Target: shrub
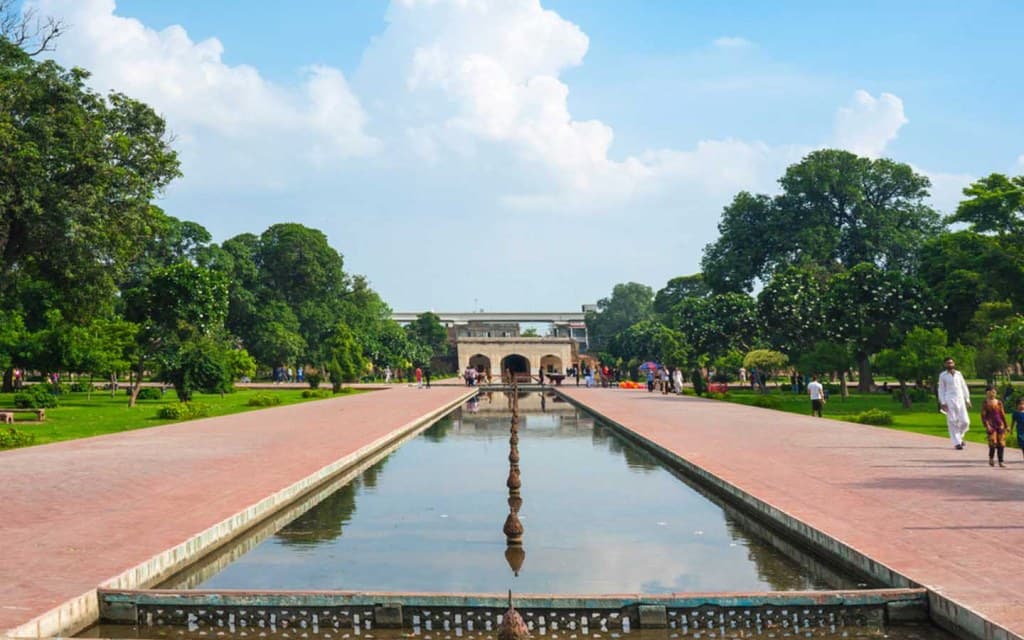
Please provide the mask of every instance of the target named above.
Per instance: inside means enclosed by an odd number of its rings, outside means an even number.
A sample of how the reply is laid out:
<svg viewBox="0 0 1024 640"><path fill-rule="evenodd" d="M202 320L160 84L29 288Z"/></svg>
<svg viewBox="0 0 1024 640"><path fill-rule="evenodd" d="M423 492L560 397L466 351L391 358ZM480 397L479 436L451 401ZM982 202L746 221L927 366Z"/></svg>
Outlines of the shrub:
<svg viewBox="0 0 1024 640"><path fill-rule="evenodd" d="M774 409L778 409L781 407L782 403L781 399L775 396L769 395L756 395L751 404L758 407Z"/></svg>
<svg viewBox="0 0 1024 640"><path fill-rule="evenodd" d="M52 408L58 406L58 400L57 396L53 394L49 386L45 384L36 384L28 387L23 391L14 395L14 403L17 408L29 408L33 409L44 408Z"/></svg>
<svg viewBox="0 0 1024 640"><path fill-rule="evenodd" d="M706 384L699 369L695 369L691 375L691 380L694 391L699 396L703 394L706 389Z"/></svg>
<svg viewBox="0 0 1024 640"><path fill-rule="evenodd" d="M717 371L711 378L711 382L720 383L728 383L733 381L733 377L728 373L724 371Z"/></svg>
<svg viewBox="0 0 1024 640"><path fill-rule="evenodd" d="M261 393L253 396L248 399L247 404L248 406L259 407L267 407L279 405L281 404L281 398L278 396Z"/></svg>
<svg viewBox="0 0 1024 640"><path fill-rule="evenodd" d="M76 381L67 386L69 391L78 393L81 392L87 392L91 391L92 386L89 382Z"/></svg>
<svg viewBox="0 0 1024 640"><path fill-rule="evenodd" d="M0 429L0 449L12 448L31 445L35 442L36 435L22 432L14 428L9 427L4 429Z"/></svg>
<svg viewBox="0 0 1024 640"><path fill-rule="evenodd" d="M163 393L159 388L153 387L142 387L139 391L137 397L138 400L158 400L163 397Z"/></svg>
<svg viewBox="0 0 1024 640"><path fill-rule="evenodd" d="M318 373L310 373L305 376L306 381L311 389L318 389L320 384L322 381L322 376Z"/></svg>
<svg viewBox="0 0 1024 640"><path fill-rule="evenodd" d="M726 392L709 392L706 397L712 399L725 401L730 399L730 395Z"/></svg>
<svg viewBox="0 0 1024 640"><path fill-rule="evenodd" d="M189 420L208 416L210 412L210 407L204 404L191 402L189 403L180 403L170 404L162 407L158 410L157 417L162 419L183 420Z"/></svg>
<svg viewBox="0 0 1024 640"><path fill-rule="evenodd" d="M894 422L891 413L875 408L873 408L852 416L852 421L863 424L874 425L890 425Z"/></svg>
<svg viewBox="0 0 1024 640"><path fill-rule="evenodd" d="M329 390L325 389L312 388L314 389L303 390L302 395L303 398L325 398L330 397L334 394Z"/></svg>

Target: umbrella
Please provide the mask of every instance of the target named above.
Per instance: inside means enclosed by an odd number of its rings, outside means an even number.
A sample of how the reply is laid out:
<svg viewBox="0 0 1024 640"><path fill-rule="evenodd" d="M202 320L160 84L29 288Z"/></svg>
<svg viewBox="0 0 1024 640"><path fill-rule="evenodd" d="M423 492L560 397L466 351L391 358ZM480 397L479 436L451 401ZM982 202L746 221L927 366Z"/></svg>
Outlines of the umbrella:
<svg viewBox="0 0 1024 640"><path fill-rule="evenodd" d="M665 367L655 362L651 361L646 361L637 368L641 371L647 371L645 370L656 371Z"/></svg>

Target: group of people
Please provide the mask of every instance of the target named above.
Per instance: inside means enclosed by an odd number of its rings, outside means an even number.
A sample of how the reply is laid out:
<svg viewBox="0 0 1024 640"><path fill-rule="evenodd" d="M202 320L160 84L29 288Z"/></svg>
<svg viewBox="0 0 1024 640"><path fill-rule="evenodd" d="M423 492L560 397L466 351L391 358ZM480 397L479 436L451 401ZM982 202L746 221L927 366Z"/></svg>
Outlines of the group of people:
<svg viewBox="0 0 1024 640"><path fill-rule="evenodd" d="M466 386L476 386L480 384L490 384L490 375L489 370L478 370L476 367L468 366L463 373L463 378Z"/></svg>
<svg viewBox="0 0 1024 640"><path fill-rule="evenodd" d="M956 369L954 358L947 358L944 363L946 369L939 375L938 386L938 398L940 409L946 416L949 434L955 450L963 450L965 446L964 437L970 426L970 419L968 410L972 408L969 389L961 372ZM986 432L990 466L1004 467L1004 452L1008 436L1016 428L1018 444L1024 452L1024 438L1021 433L1024 428L1024 398L1019 398L1008 422L1003 401L998 398L995 388L991 387L986 390L986 396L981 411L981 420Z"/></svg>
<svg viewBox="0 0 1024 640"><path fill-rule="evenodd" d="M273 368L272 375L274 383L293 382L305 382L304 369L300 365L296 370L289 366L278 366Z"/></svg>
<svg viewBox="0 0 1024 640"><path fill-rule="evenodd" d="M655 371L650 368L647 369L646 376L646 380L648 392L660 391L663 395L671 393L678 394L682 392L683 384L683 378L681 369L677 368L668 369L663 367Z"/></svg>

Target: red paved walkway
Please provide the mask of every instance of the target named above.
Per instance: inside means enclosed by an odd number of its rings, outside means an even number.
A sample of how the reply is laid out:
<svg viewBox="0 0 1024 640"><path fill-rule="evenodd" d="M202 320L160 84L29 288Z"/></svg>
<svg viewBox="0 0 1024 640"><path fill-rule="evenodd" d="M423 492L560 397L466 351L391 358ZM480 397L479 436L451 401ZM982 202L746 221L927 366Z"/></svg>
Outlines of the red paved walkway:
<svg viewBox="0 0 1024 640"><path fill-rule="evenodd" d="M428 391L396 385L390 389L353 396L4 452L0 452L0 634L42 614L236 514L343 457L398 430L467 393L464 387L437 387Z"/></svg>
<svg viewBox="0 0 1024 640"><path fill-rule="evenodd" d="M1008 468L988 467L986 445L972 443L963 451L954 450L948 440L876 427L825 420L692 397L663 396L642 391L562 387L562 391L601 414L764 501L1013 632L1024 636L1024 464L1019 449L1007 450ZM980 420L974 415L972 429L981 429Z"/></svg>

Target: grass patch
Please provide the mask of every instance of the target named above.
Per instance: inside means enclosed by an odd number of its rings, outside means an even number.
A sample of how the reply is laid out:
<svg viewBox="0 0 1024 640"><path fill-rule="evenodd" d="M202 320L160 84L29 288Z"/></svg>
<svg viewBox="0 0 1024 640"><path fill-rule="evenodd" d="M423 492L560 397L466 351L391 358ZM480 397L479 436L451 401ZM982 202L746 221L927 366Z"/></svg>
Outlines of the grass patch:
<svg viewBox="0 0 1024 640"><path fill-rule="evenodd" d="M89 399L86 393L67 393L61 395L59 407L47 409L45 422L36 422L32 414L15 414L17 432L34 439L33 444L43 444L133 430L178 422L182 420L173 418L162 419L157 416L161 408L177 406L177 398L171 389L159 399L141 401L133 408L128 408L128 398L123 391L111 397L109 392L95 391ZM229 415L264 408L249 405L249 400L256 396L269 396L281 399L279 405L287 405L318 400L318 398L304 398L301 389L287 389L257 390L240 388L234 393L221 396L214 394L194 394L193 402L206 406L210 417ZM0 407L13 407L13 394L0 394ZM366 391L359 389L345 388L336 396L362 393Z"/></svg>
<svg viewBox="0 0 1024 640"><path fill-rule="evenodd" d="M824 418L854 422L858 416L870 412L883 412L891 415L892 423L880 426L945 438L949 438L945 415L939 413L936 401L932 395L925 401L915 403L908 410L886 393L859 393L851 389L849 397L844 400L837 394L831 394L824 408ZM765 395L741 387L730 385L728 401L754 406L760 406L803 415L811 415L810 401L806 393L798 394L777 389L769 389ZM980 408L984 398L984 393L972 393L971 426L965 440L979 443L986 442L986 435L980 419ZM1008 439L1008 446L1016 444L1016 437Z"/></svg>

